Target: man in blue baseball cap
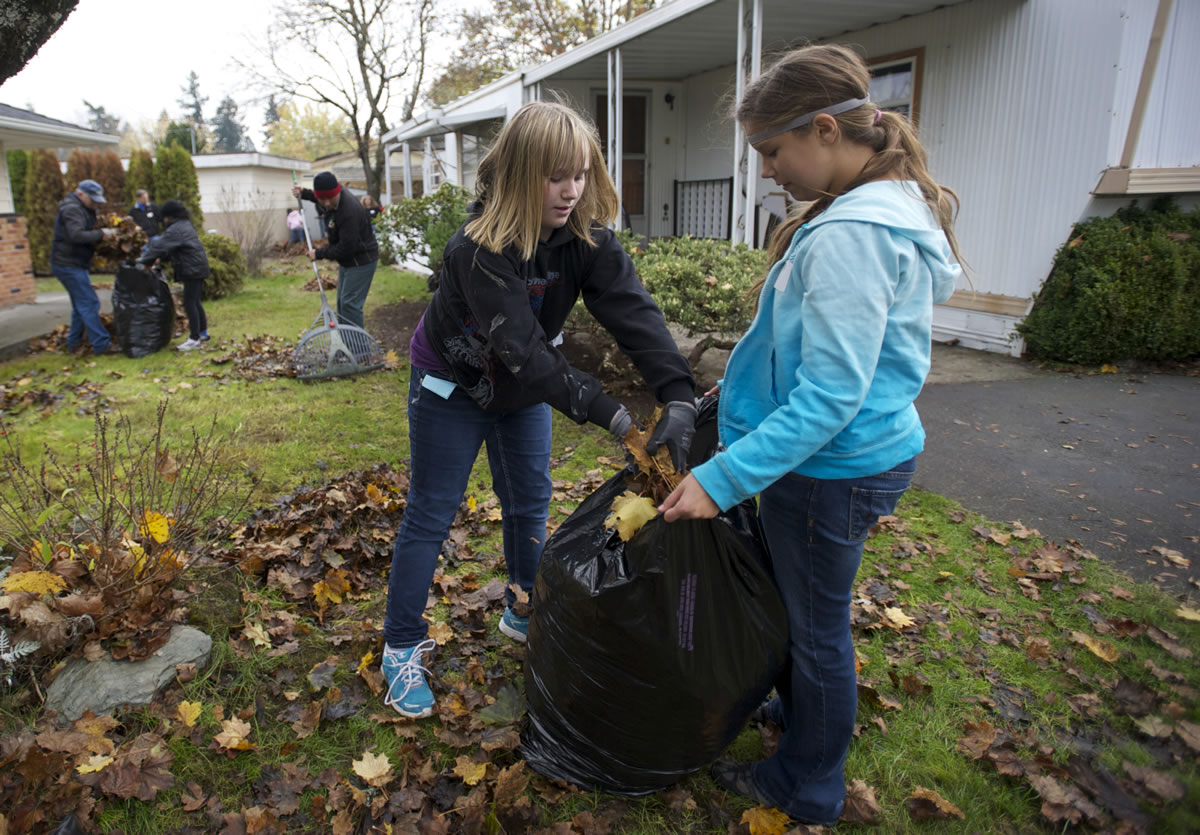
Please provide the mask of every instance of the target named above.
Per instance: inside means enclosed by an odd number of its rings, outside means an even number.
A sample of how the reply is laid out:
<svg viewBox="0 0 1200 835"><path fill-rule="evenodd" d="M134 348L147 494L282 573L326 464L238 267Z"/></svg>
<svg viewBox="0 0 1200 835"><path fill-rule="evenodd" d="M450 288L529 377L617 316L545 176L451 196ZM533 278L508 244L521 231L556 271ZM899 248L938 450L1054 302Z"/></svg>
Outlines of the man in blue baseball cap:
<svg viewBox="0 0 1200 835"><path fill-rule="evenodd" d="M100 301L92 286L88 270L97 241L115 234L115 229L98 229L95 206L106 202L103 188L96 180L86 179L79 183L75 191L65 196L58 207L50 256L51 270L66 289L70 298L72 311L66 346L69 353L79 349L85 330L93 353L104 354L111 350L111 338L100 318Z"/></svg>

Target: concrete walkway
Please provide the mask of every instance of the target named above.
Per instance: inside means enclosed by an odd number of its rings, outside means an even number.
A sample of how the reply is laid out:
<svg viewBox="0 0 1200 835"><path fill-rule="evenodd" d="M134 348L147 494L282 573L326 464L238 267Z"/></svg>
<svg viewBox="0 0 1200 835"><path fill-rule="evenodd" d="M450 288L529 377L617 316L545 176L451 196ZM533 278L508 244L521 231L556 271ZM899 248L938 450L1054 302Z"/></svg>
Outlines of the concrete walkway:
<svg viewBox="0 0 1200 835"><path fill-rule="evenodd" d="M70 324L71 306L69 297L65 290L61 292L37 293L36 303L0 308L0 358L6 358L22 353L27 349L30 340L53 331L59 324ZM96 289L103 313L111 313L111 289Z"/></svg>
<svg viewBox="0 0 1200 835"><path fill-rule="evenodd" d="M1154 581L1173 594L1197 596L1200 558L1200 377L1140 372L1082 376L1041 370L1029 362L1002 355L934 344L932 371L917 405L927 432L926 450L921 456L915 486L955 499L968 508L998 521L1020 521L1057 543L1073 540L1139 579ZM70 320L70 301L65 292L39 294L36 304L0 309L0 358L25 351L29 341ZM711 349L696 372L700 380L718 379L728 353ZM1169 549L1192 561L1191 568L1173 564L1156 548ZM110 290L97 290L106 311L110 310Z"/></svg>

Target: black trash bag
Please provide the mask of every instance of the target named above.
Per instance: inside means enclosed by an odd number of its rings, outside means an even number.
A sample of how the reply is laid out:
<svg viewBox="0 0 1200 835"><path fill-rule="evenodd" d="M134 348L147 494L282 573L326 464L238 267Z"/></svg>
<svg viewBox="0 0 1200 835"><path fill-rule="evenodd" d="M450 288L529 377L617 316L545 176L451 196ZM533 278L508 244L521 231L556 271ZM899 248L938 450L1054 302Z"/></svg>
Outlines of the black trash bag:
<svg viewBox="0 0 1200 835"><path fill-rule="evenodd" d="M544 551L534 588L525 677L528 712L519 752L537 772L593 790L632 795L654 792L709 764L730 744L773 685L785 662L788 644L787 617L770 572L769 559L752 503L748 501L713 519L665 523L660 516L650 521L627 543L603 526L613 500L625 490L626 472L619 473L590 495L550 538ZM698 426L697 439L716 448L715 406L709 411L712 433Z"/></svg>
<svg viewBox="0 0 1200 835"><path fill-rule="evenodd" d="M142 357L162 349L171 342L175 327L175 307L169 286L160 273L123 264L118 269L111 298L117 334L123 353L132 358Z"/></svg>

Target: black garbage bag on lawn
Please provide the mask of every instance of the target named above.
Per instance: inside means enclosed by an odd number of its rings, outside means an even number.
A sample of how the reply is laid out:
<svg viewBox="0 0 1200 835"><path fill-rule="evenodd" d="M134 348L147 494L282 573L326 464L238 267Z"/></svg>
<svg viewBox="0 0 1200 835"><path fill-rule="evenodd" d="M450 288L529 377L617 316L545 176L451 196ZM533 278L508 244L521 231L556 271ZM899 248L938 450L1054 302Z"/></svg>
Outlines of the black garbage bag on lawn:
<svg viewBox="0 0 1200 835"><path fill-rule="evenodd" d="M169 344L175 329L175 307L169 286L160 273L123 264L118 269L111 298L114 321L122 351L129 357L137 358L156 352Z"/></svg>
<svg viewBox="0 0 1200 835"><path fill-rule="evenodd" d="M627 543L603 526L613 500L625 491L625 472L619 473L590 495L548 540L535 583L525 676L528 712L519 753L539 772L586 788L622 794L643 794L656 791L709 764L734 740L751 713L770 690L786 658L788 636L786 614L770 573L769 560L751 501L713 519L665 523L660 516L650 521ZM698 426L697 441L706 435Z"/></svg>

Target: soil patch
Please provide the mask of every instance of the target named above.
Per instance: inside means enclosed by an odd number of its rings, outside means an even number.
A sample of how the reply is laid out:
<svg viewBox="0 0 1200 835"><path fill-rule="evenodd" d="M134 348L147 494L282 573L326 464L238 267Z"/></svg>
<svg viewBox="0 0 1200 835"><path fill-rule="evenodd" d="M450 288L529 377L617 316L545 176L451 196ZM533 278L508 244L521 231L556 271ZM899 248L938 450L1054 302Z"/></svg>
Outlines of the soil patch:
<svg viewBox="0 0 1200 835"><path fill-rule="evenodd" d="M653 393L648 390L637 371L623 354L619 354L605 366L604 352L594 347L586 334L566 332L560 349L570 365L599 379L604 386L606 392L623 403L637 419L644 420L650 416L657 405ZM394 350L402 357L408 357L410 339L429 302L423 300L397 302L373 309L366 323L367 329L381 344L385 350Z"/></svg>

